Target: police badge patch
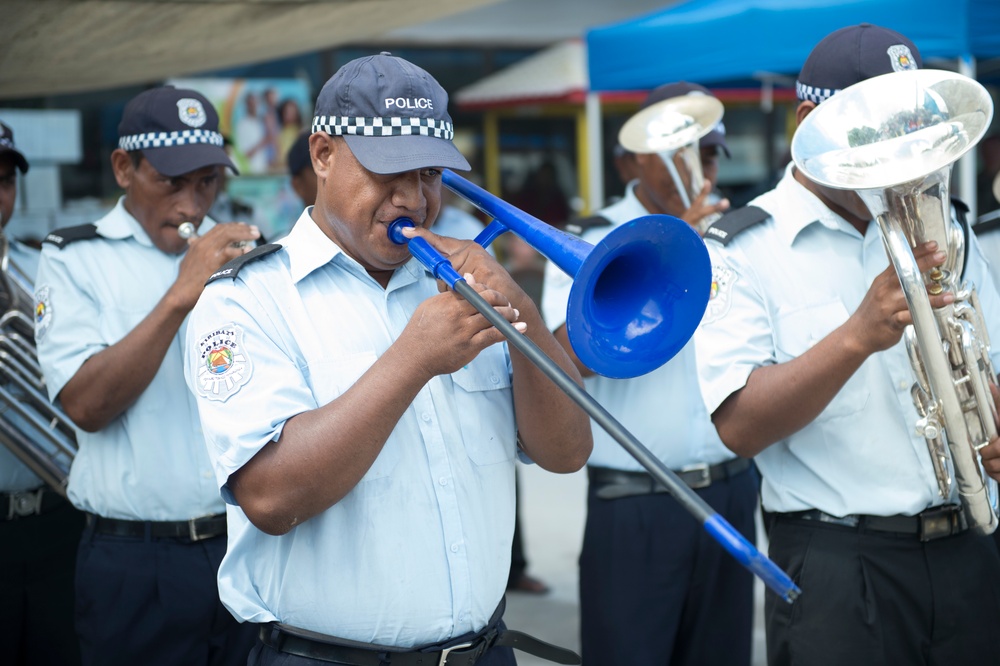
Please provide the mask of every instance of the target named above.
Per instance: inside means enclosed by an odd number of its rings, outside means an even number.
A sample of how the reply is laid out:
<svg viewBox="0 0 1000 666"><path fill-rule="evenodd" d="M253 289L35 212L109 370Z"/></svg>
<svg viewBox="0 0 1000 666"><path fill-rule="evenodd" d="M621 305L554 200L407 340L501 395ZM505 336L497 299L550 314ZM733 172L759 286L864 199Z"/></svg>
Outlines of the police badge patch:
<svg viewBox="0 0 1000 666"><path fill-rule="evenodd" d="M902 43L888 47L887 52L890 58L893 71L897 71L913 70L917 69L917 63L908 47Z"/></svg>
<svg viewBox="0 0 1000 666"><path fill-rule="evenodd" d="M195 368L198 393L207 399L223 402L236 393L250 380L252 372L252 364L243 344L244 331L237 325L230 323L201 336L198 345Z"/></svg>
<svg viewBox="0 0 1000 666"><path fill-rule="evenodd" d="M732 288L738 278L737 273L724 265L712 264L712 280L709 300L702 323L710 323L720 319L727 314L731 306L731 298Z"/></svg>
<svg viewBox="0 0 1000 666"><path fill-rule="evenodd" d="M44 335L52 320L52 309L50 301L50 288L47 286L40 286L35 292L34 320L35 328L35 336L36 340L40 340Z"/></svg>
<svg viewBox="0 0 1000 666"><path fill-rule="evenodd" d="M180 120L187 125L194 128L198 128L205 124L207 120L207 115L203 106L199 100L192 98L184 98L177 101L178 115Z"/></svg>

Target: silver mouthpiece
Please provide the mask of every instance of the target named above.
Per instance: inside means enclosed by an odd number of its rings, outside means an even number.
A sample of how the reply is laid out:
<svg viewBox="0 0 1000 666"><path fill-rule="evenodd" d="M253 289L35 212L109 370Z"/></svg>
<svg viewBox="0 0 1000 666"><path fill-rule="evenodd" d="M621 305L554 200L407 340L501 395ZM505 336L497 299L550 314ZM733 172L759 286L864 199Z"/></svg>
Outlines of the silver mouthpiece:
<svg viewBox="0 0 1000 666"><path fill-rule="evenodd" d="M193 223L189 222L185 222L180 224L178 228L178 233L181 238L186 239L196 236L197 231Z"/></svg>

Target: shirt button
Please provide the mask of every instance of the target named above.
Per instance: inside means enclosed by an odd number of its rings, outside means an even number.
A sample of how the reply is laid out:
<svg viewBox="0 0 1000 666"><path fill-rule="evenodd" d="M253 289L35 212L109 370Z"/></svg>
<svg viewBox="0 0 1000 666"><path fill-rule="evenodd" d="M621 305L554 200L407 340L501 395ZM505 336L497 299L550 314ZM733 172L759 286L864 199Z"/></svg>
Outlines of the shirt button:
<svg viewBox="0 0 1000 666"><path fill-rule="evenodd" d="M459 545L457 544L452 544L450 548L452 552L458 552L459 548Z"/></svg>
<svg viewBox="0 0 1000 666"><path fill-rule="evenodd" d="M422 420L425 422L430 422L431 420L431 415L427 412L423 412L421 416Z"/></svg>
<svg viewBox="0 0 1000 666"><path fill-rule="evenodd" d="M500 380L498 376L496 375L491 375L490 377L490 381L494 384L498 384Z"/></svg>
<svg viewBox="0 0 1000 666"><path fill-rule="evenodd" d="M440 477L439 482L440 485L443 486L447 485L448 481L449 480L445 477Z"/></svg>
<svg viewBox="0 0 1000 666"><path fill-rule="evenodd" d="M909 384L907 381L903 380L899 382L899 386L900 390L904 390L908 388Z"/></svg>
<svg viewBox="0 0 1000 666"><path fill-rule="evenodd" d="M212 478L213 474L211 472L207 471L205 472L203 472L202 475L205 478Z"/></svg>

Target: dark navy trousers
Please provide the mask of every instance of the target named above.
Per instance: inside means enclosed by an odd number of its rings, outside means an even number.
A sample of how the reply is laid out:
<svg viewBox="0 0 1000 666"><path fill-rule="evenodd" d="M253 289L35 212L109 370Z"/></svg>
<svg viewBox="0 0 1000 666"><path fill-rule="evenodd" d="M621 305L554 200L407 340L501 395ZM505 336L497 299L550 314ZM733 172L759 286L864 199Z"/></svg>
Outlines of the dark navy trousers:
<svg viewBox="0 0 1000 666"><path fill-rule="evenodd" d="M580 563L581 639L583 666L713 666L749 666L751 653L753 610L753 576L706 533L699 523L666 492L606 500L596 497L593 483L588 494L588 511ZM755 516L759 478L753 466L745 472L695 491L752 543L755 537Z"/></svg>
<svg viewBox="0 0 1000 666"><path fill-rule="evenodd" d="M185 538L134 538L95 534L89 526L84 532L78 551L76 583L76 624L85 666L178 666L236 666L245 664L256 637L256 625L238 623L220 601L216 575L227 546L226 535L193 542Z"/></svg>

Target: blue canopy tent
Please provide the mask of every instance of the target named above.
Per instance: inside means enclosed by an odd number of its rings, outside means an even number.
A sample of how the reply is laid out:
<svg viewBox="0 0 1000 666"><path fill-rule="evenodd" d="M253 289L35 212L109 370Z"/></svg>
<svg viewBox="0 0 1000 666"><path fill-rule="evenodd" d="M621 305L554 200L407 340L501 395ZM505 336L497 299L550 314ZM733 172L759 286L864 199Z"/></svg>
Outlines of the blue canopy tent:
<svg viewBox="0 0 1000 666"><path fill-rule="evenodd" d="M1000 57L1000 0L952 0L944 4L939 0L689 0L627 21L593 29L586 34L590 91L647 90L668 81L689 80L707 84L780 75L795 76L813 46L833 30L865 21L893 29L913 39L926 61L932 59L957 59L959 72L975 77L976 59ZM961 173L962 197L973 203L975 195L975 164L965 159Z"/></svg>

